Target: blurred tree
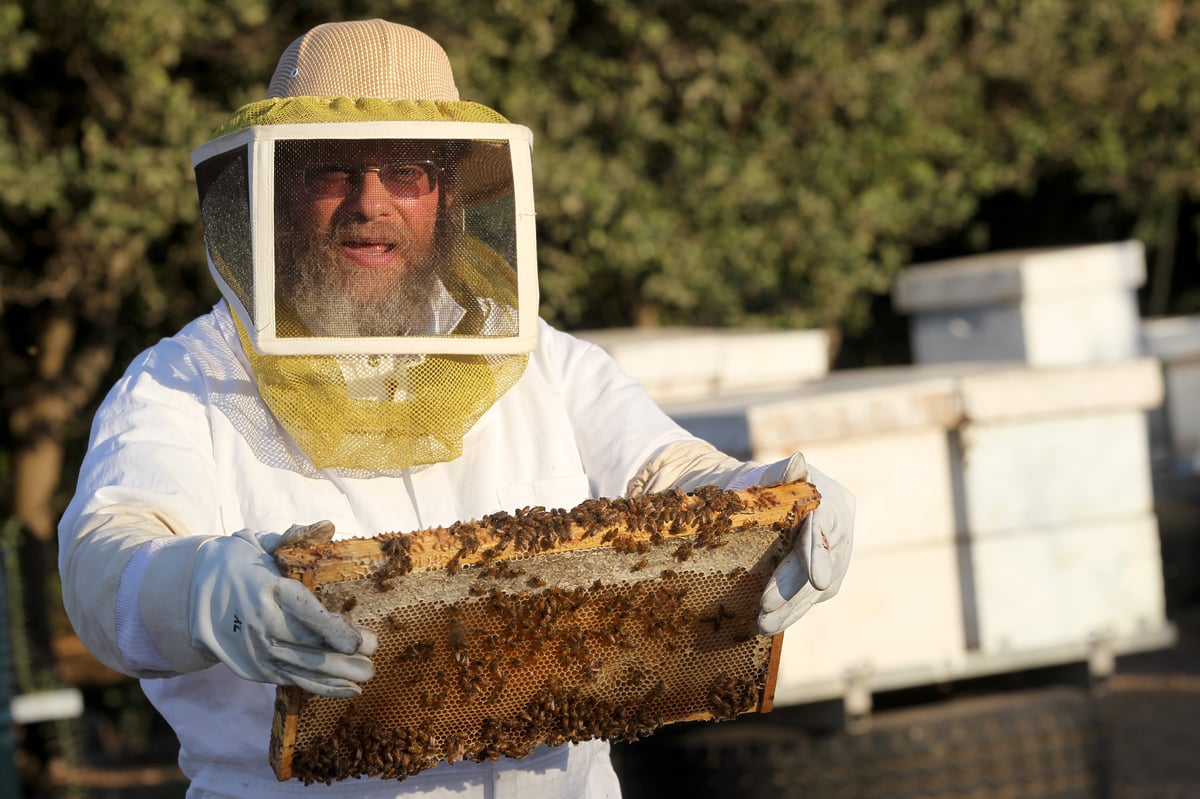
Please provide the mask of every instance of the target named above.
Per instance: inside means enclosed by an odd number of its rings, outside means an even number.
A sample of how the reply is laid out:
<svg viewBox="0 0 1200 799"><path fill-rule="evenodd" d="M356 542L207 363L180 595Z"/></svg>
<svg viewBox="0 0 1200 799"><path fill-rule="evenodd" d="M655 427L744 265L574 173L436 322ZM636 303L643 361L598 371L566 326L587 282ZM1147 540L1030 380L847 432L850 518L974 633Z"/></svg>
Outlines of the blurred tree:
<svg viewBox="0 0 1200 799"><path fill-rule="evenodd" d="M958 27L965 32L959 47L963 70L978 76L987 114L976 121L977 135L993 140L995 159L1022 164L1027 177L1012 187L1031 202L1008 205L1013 211L976 220L969 243L958 237L942 246L952 248L965 244L973 249L1067 243L1116 237L1141 239L1149 247L1152 268L1142 310L1152 316L1182 309L1171 301L1172 275L1181 261L1195 271L1197 251L1178 252L1178 237L1200 221L1200 154L1193 143L1200 140L1200 61L1191 55L1200 37L1200 7L1177 0L1105 0L1089 3L1019 3L977 2L966 4Z"/></svg>
<svg viewBox="0 0 1200 799"><path fill-rule="evenodd" d="M198 91L209 70L256 62L251 48L234 33L264 20L265 4L250 2L103 3L74 0L16 2L0 2L0 313L3 321L0 366L6 378L4 397L6 472L13 492L5 500L5 516L17 518L26 534L22 564L44 575L62 499L58 492L69 445L78 448L86 434L89 412L117 366L162 329L177 324L215 296L203 278L188 152L214 124L216 109L232 100L229 88L211 97ZM33 581L26 581L36 618L44 619L46 606ZM47 650L49 630L33 630L39 651ZM205 70L188 69L185 54L193 66L200 57Z"/></svg>

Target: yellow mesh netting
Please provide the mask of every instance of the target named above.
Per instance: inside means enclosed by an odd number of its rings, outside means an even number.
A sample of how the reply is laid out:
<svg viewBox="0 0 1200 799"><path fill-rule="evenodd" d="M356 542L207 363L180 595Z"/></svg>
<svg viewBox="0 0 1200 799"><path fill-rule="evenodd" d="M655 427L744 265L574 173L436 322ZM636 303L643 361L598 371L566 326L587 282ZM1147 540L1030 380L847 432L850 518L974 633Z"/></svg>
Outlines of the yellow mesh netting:
<svg viewBox="0 0 1200 799"><path fill-rule="evenodd" d="M235 315L239 337L256 376L261 396L296 444L308 455L318 469L333 467L377 471L397 471L421 465L452 460L461 454L463 436L488 409L522 376L527 363L528 355L427 356L414 366L400 365L392 375L380 377L382 400L351 397L339 361L354 360L368 361L379 356L269 356L256 353L243 326ZM395 400L385 397L403 383L403 395Z"/></svg>
<svg viewBox="0 0 1200 799"><path fill-rule="evenodd" d="M334 122L421 121L451 121L507 123L507 119L489 107L469 101L389 100L365 98L288 97L257 101L244 105L228 117L214 132L215 137L256 125Z"/></svg>

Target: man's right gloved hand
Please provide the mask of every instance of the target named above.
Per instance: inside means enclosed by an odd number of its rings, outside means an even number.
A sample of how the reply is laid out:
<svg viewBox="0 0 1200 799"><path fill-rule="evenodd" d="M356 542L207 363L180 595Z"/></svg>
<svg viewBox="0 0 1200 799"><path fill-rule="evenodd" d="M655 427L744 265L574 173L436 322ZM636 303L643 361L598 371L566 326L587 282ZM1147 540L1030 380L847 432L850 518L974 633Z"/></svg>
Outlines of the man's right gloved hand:
<svg viewBox="0 0 1200 799"><path fill-rule="evenodd" d="M284 534L253 534L247 531L209 539L199 547L192 572L189 601L190 627L192 643L245 679L281 685L293 685L315 694L333 697L352 697L362 694L359 684L373 677L374 667L370 657L378 643L373 633L352 624L346 616L326 610L313 593L297 580L281 577L272 555L277 548L300 542L329 541L334 527L328 521L302 527L296 526Z"/></svg>

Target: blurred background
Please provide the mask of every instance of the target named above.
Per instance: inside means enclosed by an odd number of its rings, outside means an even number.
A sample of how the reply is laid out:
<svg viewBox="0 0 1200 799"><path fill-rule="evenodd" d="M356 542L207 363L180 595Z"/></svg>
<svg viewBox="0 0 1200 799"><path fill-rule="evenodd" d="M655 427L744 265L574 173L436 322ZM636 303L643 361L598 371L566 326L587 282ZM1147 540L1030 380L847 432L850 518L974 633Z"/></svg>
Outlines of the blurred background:
<svg viewBox="0 0 1200 799"><path fill-rule="evenodd" d="M456 3L221 0L0 0L0 368L4 381L0 455L2 580L0 796L182 796L173 740L133 682L98 665L75 640L57 594L55 525L70 496L94 408L134 354L210 307L219 297L206 272L189 153L237 106L261 98L280 51L319 22L380 16L425 30L448 50L461 94L534 130L542 316L606 347L684 424L736 456L769 459L797 448L859 494L858 552L842 594L788 633L772 715L678 730L616 749L632 797L653 785L644 765L697 780L701 795L946 796L1200 796L1195 717L1200 710L1195 609L1200 593L1200 6L1179 0L903 1L460 0Z"/></svg>

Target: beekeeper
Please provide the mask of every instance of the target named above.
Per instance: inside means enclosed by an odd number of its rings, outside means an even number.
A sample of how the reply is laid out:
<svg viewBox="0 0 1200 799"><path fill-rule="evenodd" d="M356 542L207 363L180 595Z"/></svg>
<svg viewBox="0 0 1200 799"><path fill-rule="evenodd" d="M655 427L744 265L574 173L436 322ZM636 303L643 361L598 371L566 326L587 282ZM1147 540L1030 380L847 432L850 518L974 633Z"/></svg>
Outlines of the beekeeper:
<svg viewBox="0 0 1200 799"><path fill-rule="evenodd" d="M178 735L190 797L354 796L616 797L620 792L605 741L538 749L525 759L443 765L401 781L355 779L327 786L277 781L267 761L276 684L330 696L355 696L373 673L374 635L324 608L302 584L278 576L271 554L283 537L316 539L419 529L532 505L571 507L586 499L713 484L734 489L808 478L823 498L762 597L761 630L776 633L837 591L851 554L854 498L798 455L771 465L734 461L681 429L605 353L538 320L529 132L482 105L460 100L446 55L434 41L412 28L376 20L321 25L287 47L265 99L237 110L194 155L210 269L224 298L212 310L137 357L98 410L74 498L60 523L60 568L66 607L81 638L103 663L134 677Z"/></svg>

